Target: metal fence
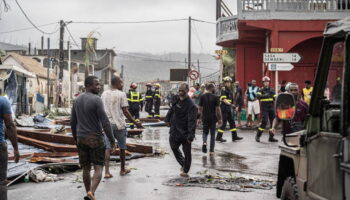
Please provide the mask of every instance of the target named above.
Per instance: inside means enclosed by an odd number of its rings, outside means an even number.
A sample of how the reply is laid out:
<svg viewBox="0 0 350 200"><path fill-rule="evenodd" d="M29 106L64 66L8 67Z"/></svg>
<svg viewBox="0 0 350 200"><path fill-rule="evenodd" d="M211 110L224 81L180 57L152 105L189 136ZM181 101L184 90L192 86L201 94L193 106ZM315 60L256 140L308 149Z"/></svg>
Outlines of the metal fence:
<svg viewBox="0 0 350 200"><path fill-rule="evenodd" d="M338 12L350 11L350 0L242 0L239 2L241 5L241 11L245 12L266 11L285 11L306 12L323 12L327 11Z"/></svg>

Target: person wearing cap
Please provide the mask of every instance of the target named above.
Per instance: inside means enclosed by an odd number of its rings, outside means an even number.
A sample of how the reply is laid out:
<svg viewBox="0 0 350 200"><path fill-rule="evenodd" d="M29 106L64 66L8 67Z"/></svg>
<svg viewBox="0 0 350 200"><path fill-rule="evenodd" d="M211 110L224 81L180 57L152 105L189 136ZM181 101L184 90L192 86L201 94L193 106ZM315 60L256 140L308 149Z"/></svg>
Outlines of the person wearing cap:
<svg viewBox="0 0 350 200"><path fill-rule="evenodd" d="M336 81L336 85L333 87L332 92L331 98L332 96L332 101L338 103L341 101L341 89L342 87L341 82L341 78L339 77L337 77Z"/></svg>
<svg viewBox="0 0 350 200"><path fill-rule="evenodd" d="M222 142L226 142L226 140L222 138L226 126L227 120L229 123L230 129L232 137L232 141L240 140L244 138L237 136L237 131L233 117L232 111L235 107L233 103L233 94L231 90L231 85L232 79L228 76L223 79L225 87L221 90L220 101L220 106L222 114L222 118L223 122L222 125L218 130L216 141Z"/></svg>
<svg viewBox="0 0 350 200"><path fill-rule="evenodd" d="M160 85L161 84L157 83L155 85L154 98L153 96L154 100L154 117L158 119L160 118L160 112L161 98Z"/></svg>
<svg viewBox="0 0 350 200"><path fill-rule="evenodd" d="M256 142L260 142L260 138L265 129L268 122L269 121L270 122L269 137L268 141L271 142L275 142L279 141L274 138L274 134L272 131L272 124L275 117L274 101L276 96L276 94L274 90L269 86L270 84L270 78L266 76L262 78L263 84L263 86L259 91L257 94L259 96L257 96L261 103L261 107L262 115L263 116L262 121L259 127L258 128L257 133L255 138Z"/></svg>
<svg viewBox="0 0 350 200"><path fill-rule="evenodd" d="M305 88L303 88L302 93L303 100L309 105L310 105L311 97L313 91L313 87L311 87L311 81L309 80L307 80L303 83L305 83Z"/></svg>
<svg viewBox="0 0 350 200"><path fill-rule="evenodd" d="M130 89L128 95L127 93L127 97L129 105L129 111L131 114L135 119L135 121L139 122L140 114L139 116L140 108L142 111L143 106L143 102L144 100L139 92L136 91L137 87L137 83L133 83L130 85ZM130 126L133 130L134 126L134 123L130 123Z"/></svg>
<svg viewBox="0 0 350 200"><path fill-rule="evenodd" d="M146 84L147 90L145 94L145 110L148 114L147 118L152 118L154 117L154 113L152 111L153 104L154 92L152 89L152 84L150 83L148 83Z"/></svg>

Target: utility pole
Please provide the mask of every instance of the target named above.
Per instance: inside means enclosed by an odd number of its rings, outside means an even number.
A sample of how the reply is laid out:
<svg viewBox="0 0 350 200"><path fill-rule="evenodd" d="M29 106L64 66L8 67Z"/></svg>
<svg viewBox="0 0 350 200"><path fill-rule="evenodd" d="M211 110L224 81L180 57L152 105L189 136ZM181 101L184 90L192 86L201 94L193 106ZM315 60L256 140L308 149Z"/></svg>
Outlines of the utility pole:
<svg viewBox="0 0 350 200"><path fill-rule="evenodd" d="M189 18L188 24L189 23L188 38L188 69L190 72L191 68L191 15Z"/></svg>
<svg viewBox="0 0 350 200"><path fill-rule="evenodd" d="M68 58L68 66L69 80L68 78L69 82L69 88L68 101L69 107L70 105L70 104L72 96L72 80L71 65L71 50L70 41L67 41Z"/></svg>
<svg viewBox="0 0 350 200"><path fill-rule="evenodd" d="M187 67L187 58L185 58L185 67Z"/></svg>
<svg viewBox="0 0 350 200"><path fill-rule="evenodd" d="M60 20L60 30L59 47L59 70L58 83L57 88L58 86L57 99L56 97L57 107L58 105L59 99L61 95L62 91L62 80L63 76L64 60L64 32L65 24L63 20Z"/></svg>
<svg viewBox="0 0 350 200"><path fill-rule="evenodd" d="M47 105L49 110L50 108L50 72L51 60L50 55L51 57L50 53L51 55L50 48L50 38L47 38L47 55L48 59L47 74ZM44 37L42 37L42 47L43 49L43 45Z"/></svg>
<svg viewBox="0 0 350 200"><path fill-rule="evenodd" d="M199 59L197 59L197 64L199 75L199 84L201 84L201 75L200 70Z"/></svg>

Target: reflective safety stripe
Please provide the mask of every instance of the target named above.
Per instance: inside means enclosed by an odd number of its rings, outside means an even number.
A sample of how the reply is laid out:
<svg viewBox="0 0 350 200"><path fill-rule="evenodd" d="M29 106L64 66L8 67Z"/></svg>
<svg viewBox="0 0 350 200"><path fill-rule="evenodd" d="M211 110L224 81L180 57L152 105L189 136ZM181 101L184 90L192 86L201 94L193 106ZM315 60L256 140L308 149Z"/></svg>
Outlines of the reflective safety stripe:
<svg viewBox="0 0 350 200"><path fill-rule="evenodd" d="M273 95L274 99L277 95Z"/></svg>
<svg viewBox="0 0 350 200"><path fill-rule="evenodd" d="M136 122L140 122L140 120L139 119L135 119Z"/></svg>
<svg viewBox="0 0 350 200"><path fill-rule="evenodd" d="M141 98L140 101L144 101L144 98Z"/></svg>
<svg viewBox="0 0 350 200"><path fill-rule="evenodd" d="M258 96L259 95L263 94L261 92L257 92Z"/></svg>
<svg viewBox="0 0 350 200"><path fill-rule="evenodd" d="M272 131L274 129L270 128L269 131Z"/></svg>
<svg viewBox="0 0 350 200"><path fill-rule="evenodd" d="M274 101L273 98L269 98L265 99L261 99L260 101L265 102Z"/></svg>
<svg viewBox="0 0 350 200"><path fill-rule="evenodd" d="M134 125L134 123L129 123L129 125Z"/></svg>
<svg viewBox="0 0 350 200"><path fill-rule="evenodd" d="M130 94L130 98L128 98L128 101L133 102L139 102L144 100L140 99L139 100L140 95L139 92L132 92L131 90Z"/></svg>
<svg viewBox="0 0 350 200"><path fill-rule="evenodd" d="M145 96L146 100L148 98L153 98L153 96Z"/></svg>
<svg viewBox="0 0 350 200"><path fill-rule="evenodd" d="M226 99L227 102L231 103L233 101L231 100Z"/></svg>
<svg viewBox="0 0 350 200"><path fill-rule="evenodd" d="M236 131L238 130L235 128L232 129L230 129L231 132Z"/></svg>
<svg viewBox="0 0 350 200"><path fill-rule="evenodd" d="M156 117L160 117L160 115L153 115Z"/></svg>
<svg viewBox="0 0 350 200"><path fill-rule="evenodd" d="M154 117L152 115L148 115L148 117Z"/></svg>
<svg viewBox="0 0 350 200"><path fill-rule="evenodd" d="M260 131L264 131L266 129L262 128L259 127L258 130Z"/></svg>
<svg viewBox="0 0 350 200"><path fill-rule="evenodd" d="M218 129L219 134L220 133L224 133L224 130L220 129Z"/></svg>
<svg viewBox="0 0 350 200"><path fill-rule="evenodd" d="M227 98L227 96L221 96L220 99L221 102L222 100Z"/></svg>

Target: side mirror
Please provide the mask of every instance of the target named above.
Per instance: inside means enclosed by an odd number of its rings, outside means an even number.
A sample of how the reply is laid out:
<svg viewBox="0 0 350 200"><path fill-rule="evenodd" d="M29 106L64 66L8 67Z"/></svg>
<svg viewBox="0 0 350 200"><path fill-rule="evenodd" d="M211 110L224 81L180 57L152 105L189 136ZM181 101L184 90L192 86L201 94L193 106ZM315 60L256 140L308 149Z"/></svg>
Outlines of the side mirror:
<svg viewBox="0 0 350 200"><path fill-rule="evenodd" d="M275 109L277 118L281 120L292 120L294 117L296 110L296 104L293 95L288 93L283 93L279 94L276 100Z"/></svg>

